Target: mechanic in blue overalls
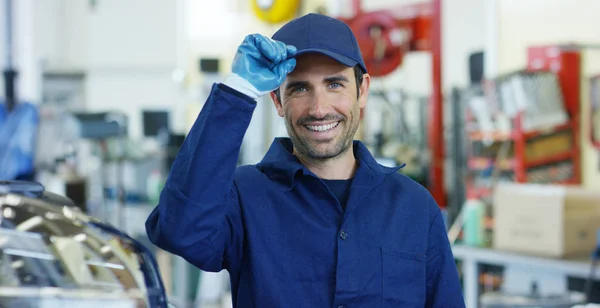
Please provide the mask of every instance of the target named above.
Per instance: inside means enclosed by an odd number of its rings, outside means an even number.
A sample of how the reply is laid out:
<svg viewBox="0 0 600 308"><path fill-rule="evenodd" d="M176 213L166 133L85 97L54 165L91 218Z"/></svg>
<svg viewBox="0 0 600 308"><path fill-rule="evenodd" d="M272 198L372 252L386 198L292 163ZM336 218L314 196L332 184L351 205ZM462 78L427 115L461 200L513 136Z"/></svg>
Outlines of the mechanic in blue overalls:
<svg viewBox="0 0 600 308"><path fill-rule="evenodd" d="M316 14L308 14L286 24L270 38L255 34L247 36L238 49L232 65L232 74L222 83L214 84L210 95L178 154L156 207L146 221L147 235L156 245L183 258L206 272L227 270L230 275L234 307L465 307L455 263L439 207L426 189L398 171L378 164L363 144L352 140L359 125L360 113L367 103L370 79L354 35L346 24L336 19ZM276 138L259 164L236 167L241 145L259 97L267 94L271 97L279 115L284 119L290 138Z"/></svg>
<svg viewBox="0 0 600 308"><path fill-rule="evenodd" d="M6 97L0 101L0 181L5 180L22 180L33 181L35 178L34 165L37 130L39 123L39 117L37 109L33 104L26 102L19 102L15 94L15 85L14 81L17 76L17 71L10 69L4 71Z"/></svg>

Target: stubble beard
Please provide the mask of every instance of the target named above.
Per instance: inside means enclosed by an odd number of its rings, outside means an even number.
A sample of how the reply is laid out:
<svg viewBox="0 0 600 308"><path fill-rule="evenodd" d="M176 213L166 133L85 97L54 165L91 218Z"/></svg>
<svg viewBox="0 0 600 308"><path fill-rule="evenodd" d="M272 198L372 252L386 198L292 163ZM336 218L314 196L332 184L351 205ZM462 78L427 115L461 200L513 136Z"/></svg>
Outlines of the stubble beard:
<svg viewBox="0 0 600 308"><path fill-rule="evenodd" d="M348 151L352 146L354 137L359 125L359 112L356 106L351 113L351 119L349 123L347 117L337 125L343 125L343 130L341 135L333 139L314 141L303 138L296 132L296 128L292 124L292 120L287 114L285 120L286 128L289 136L293 143L295 153L307 159L318 161L333 159ZM318 149L318 144L327 144L327 143L335 145L327 147L325 150ZM311 143L317 143L314 145Z"/></svg>

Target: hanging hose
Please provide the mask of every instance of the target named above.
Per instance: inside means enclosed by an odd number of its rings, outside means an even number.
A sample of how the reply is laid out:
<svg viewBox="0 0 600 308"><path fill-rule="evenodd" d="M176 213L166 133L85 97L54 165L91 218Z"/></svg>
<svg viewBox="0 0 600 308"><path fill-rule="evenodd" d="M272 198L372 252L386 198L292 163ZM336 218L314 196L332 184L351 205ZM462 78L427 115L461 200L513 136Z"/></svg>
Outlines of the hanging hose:
<svg viewBox="0 0 600 308"><path fill-rule="evenodd" d="M6 31L5 35L6 41L5 39L6 67L4 73L4 79L6 107L9 112L13 109L16 104L16 99L15 86L14 82L17 74L16 70L13 67L13 53L12 46L13 48L12 31L12 0L5 0L5 17L6 23L5 27Z"/></svg>

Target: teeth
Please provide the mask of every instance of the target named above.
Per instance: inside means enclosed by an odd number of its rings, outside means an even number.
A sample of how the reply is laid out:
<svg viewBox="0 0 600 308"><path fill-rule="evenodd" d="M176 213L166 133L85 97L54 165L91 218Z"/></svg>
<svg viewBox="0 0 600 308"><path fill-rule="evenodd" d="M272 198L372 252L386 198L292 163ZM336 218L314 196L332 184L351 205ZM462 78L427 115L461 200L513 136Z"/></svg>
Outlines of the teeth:
<svg viewBox="0 0 600 308"><path fill-rule="evenodd" d="M332 129L338 125L339 123L340 122L336 122L326 125L315 126L311 125L306 125L307 128L313 131L326 131Z"/></svg>

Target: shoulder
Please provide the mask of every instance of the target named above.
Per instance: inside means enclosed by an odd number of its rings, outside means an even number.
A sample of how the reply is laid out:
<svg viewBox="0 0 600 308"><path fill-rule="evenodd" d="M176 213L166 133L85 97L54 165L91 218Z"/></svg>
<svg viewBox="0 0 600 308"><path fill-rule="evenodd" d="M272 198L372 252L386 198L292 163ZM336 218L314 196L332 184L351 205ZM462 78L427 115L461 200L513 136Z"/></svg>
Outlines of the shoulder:
<svg viewBox="0 0 600 308"><path fill-rule="evenodd" d="M408 176L400 172L395 172L387 175L385 180L389 186L390 185L392 189L398 190L411 195L420 199L428 199L432 197L426 187L425 187Z"/></svg>
<svg viewBox="0 0 600 308"><path fill-rule="evenodd" d="M262 174L262 173L257 166L258 165L239 165L241 166L237 166L235 171L234 178L237 180L243 180L260 175Z"/></svg>
<svg viewBox="0 0 600 308"><path fill-rule="evenodd" d="M411 206L413 208L418 208L425 211L429 217L429 221L433 221L440 212L440 209L437 203L427 188L406 175L399 172L395 172L387 175L385 180L387 183L387 188L396 192L397 193L402 195L404 200L410 200Z"/></svg>
<svg viewBox="0 0 600 308"><path fill-rule="evenodd" d="M238 187L243 186L255 186L261 182L265 180L265 175L260 169L257 165L241 165L236 168L234 175L234 182Z"/></svg>

